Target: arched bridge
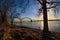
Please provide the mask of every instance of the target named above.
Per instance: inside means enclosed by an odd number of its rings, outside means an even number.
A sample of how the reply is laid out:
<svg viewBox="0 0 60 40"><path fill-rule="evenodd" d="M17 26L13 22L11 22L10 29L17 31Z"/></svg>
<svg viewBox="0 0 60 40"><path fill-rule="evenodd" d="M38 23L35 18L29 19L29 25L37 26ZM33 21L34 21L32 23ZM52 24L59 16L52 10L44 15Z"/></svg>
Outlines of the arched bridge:
<svg viewBox="0 0 60 40"><path fill-rule="evenodd" d="M21 22L26 19L30 20L31 23L32 21L32 19L28 17L23 17L25 18L16 18L21 21L19 22Z"/></svg>
<svg viewBox="0 0 60 40"><path fill-rule="evenodd" d="M21 19L23 21L25 19L29 19L31 23L32 21L32 19L28 17L25 17Z"/></svg>

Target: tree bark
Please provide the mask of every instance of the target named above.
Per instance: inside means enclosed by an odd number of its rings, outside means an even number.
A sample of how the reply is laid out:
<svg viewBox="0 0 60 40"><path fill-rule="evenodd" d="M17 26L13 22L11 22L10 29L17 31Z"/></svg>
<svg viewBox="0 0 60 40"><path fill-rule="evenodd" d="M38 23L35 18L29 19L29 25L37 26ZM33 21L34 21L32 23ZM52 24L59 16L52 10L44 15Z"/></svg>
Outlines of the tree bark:
<svg viewBox="0 0 60 40"><path fill-rule="evenodd" d="M49 31L48 28L48 23L47 12L46 0L42 0L42 2L43 14L44 26L43 31L48 32Z"/></svg>
<svg viewBox="0 0 60 40"><path fill-rule="evenodd" d="M1 17L2 23L0 24L7 25L8 25L8 21L6 15L6 13L1 13Z"/></svg>
<svg viewBox="0 0 60 40"><path fill-rule="evenodd" d="M13 25L14 18L11 18L11 25Z"/></svg>

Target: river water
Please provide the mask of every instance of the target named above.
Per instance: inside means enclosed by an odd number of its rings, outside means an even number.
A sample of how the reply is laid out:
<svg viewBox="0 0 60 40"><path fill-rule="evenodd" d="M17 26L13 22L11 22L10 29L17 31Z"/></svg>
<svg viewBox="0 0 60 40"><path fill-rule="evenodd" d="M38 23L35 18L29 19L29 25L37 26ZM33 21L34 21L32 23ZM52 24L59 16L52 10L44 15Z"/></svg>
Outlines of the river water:
<svg viewBox="0 0 60 40"><path fill-rule="evenodd" d="M29 22L17 23L13 23L20 26L24 26L32 28L41 29L43 30L43 21L39 21L41 22ZM60 21L48 21L48 26L50 31L60 32Z"/></svg>

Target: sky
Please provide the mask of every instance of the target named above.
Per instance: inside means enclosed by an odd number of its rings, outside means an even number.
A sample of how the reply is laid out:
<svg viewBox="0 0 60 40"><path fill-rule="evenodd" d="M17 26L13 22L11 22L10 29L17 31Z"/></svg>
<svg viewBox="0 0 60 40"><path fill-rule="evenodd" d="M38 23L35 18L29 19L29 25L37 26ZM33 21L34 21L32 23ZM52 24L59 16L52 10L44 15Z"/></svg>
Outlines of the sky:
<svg viewBox="0 0 60 40"><path fill-rule="evenodd" d="M39 5L37 1L35 0L30 0L28 5L25 11L25 12L22 13L20 12L21 8L19 7L17 7L17 12L19 12L20 13L22 18L27 17L34 19L35 19L38 13L39 9Z"/></svg>
<svg viewBox="0 0 60 40"><path fill-rule="evenodd" d="M28 17L34 20L40 20L41 19L42 21L43 17L43 13L38 17L37 15L39 14L39 10L41 6L37 0L29 0L29 4L26 0L23 1L25 2L22 3L23 0L15 0L15 2L17 6L16 7L16 11L21 14L20 15L21 18ZM49 21L51 19L60 19L59 15L60 17L60 13L58 12L55 16L54 9L53 7L52 9L49 10L49 12L47 12L48 14L47 13ZM19 6L22 5L22 7L25 7L23 8L27 7L23 13L22 10L24 9ZM59 8L60 6L55 7L60 11ZM59 1L60 1L60 0L56 0L56 2ZM27 6L25 5L28 4ZM48 4L47 6L49 6Z"/></svg>

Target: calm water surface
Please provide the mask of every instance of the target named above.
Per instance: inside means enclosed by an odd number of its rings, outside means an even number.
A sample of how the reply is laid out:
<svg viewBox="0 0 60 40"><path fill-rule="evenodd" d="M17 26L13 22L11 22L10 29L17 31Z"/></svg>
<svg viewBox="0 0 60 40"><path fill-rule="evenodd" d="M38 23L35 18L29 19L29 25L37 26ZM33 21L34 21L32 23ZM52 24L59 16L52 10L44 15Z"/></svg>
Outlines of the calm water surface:
<svg viewBox="0 0 60 40"><path fill-rule="evenodd" d="M39 21L41 22L30 22L18 23L13 23L20 26L21 25L22 26L26 26L31 28L42 29L43 29L43 21ZM51 31L60 32L60 21L48 21L49 30Z"/></svg>

